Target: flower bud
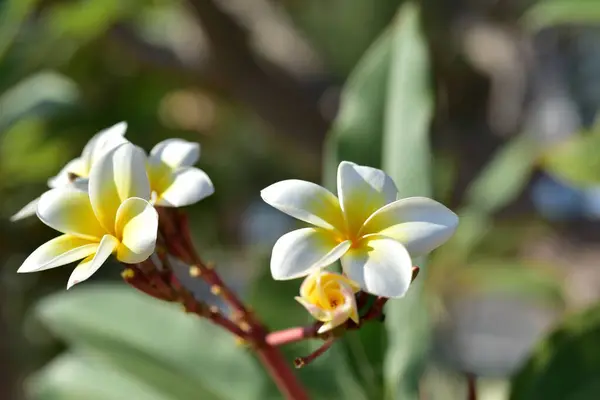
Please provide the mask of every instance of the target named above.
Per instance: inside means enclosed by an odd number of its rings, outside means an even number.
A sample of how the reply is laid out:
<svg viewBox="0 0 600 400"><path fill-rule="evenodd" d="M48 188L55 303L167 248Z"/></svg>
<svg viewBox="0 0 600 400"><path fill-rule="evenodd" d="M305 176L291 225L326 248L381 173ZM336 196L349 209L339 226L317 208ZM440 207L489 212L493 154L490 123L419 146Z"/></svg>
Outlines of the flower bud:
<svg viewBox="0 0 600 400"><path fill-rule="evenodd" d="M318 330L319 334L323 333L343 324L349 319L358 324L359 319L355 295L360 289L358 284L346 277L340 274L318 270L307 276L302 284L300 288L300 296L294 298L316 319L324 323Z"/></svg>

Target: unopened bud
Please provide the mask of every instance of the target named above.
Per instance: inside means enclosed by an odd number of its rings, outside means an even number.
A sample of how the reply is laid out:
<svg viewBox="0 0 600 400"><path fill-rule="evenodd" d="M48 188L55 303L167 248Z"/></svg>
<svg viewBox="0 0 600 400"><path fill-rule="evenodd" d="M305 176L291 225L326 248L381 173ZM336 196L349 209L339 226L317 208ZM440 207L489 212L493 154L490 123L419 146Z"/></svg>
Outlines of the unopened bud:
<svg viewBox="0 0 600 400"><path fill-rule="evenodd" d="M201 270L199 267L195 266L191 266L189 270L189 272L190 276L195 277L199 277L201 274Z"/></svg>

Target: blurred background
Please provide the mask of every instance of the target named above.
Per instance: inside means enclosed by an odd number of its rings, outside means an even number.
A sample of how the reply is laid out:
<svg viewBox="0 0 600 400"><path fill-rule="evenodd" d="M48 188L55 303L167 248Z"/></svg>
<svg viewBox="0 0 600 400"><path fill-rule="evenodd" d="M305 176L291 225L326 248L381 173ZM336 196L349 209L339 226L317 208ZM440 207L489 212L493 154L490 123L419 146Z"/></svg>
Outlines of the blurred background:
<svg viewBox="0 0 600 400"><path fill-rule="evenodd" d="M8 218L46 189L46 180L78 154L92 134L119 121L128 121L127 138L148 150L159 141L175 136L202 144L199 166L211 176L217 193L188 210L199 249L275 329L309 321L293 300L299 282L272 283L267 270L271 247L277 238L297 224L261 201L259 190L278 180L294 178L331 184L329 161L341 158L380 167L382 123L394 117L394 107L380 111L393 83L379 78L390 70L382 43L398 23L399 0L0 0L0 399L224 399L277 398L254 360L227 338L214 339L214 330L124 289L118 264L104 266L91 282L63 293L71 267L18 276L15 271L29 253L56 234L34 218L12 223ZM390 395L385 387L391 357L384 354L387 342L421 350L420 399L465 399L464 372L478 375L481 400L507 399L511 390L511 379L525 364L535 344L563 320L600 301L600 126L594 125L600 100L600 0L421 0L420 23L428 60L427 76L432 104L429 131L432 196L461 214L461 226L454 240L434 253L421 279L428 335L396 338L381 324L351 334L301 375L319 399L380 399ZM211 386L214 356L227 384ZM600 389L594 390L559 399L593 399ZM398 125L397 136L414 124L410 118ZM308 349L302 345L290 349L290 360ZM196 334L220 342L219 346L194 339ZM209 296L204 287L192 287L201 296ZM404 99L419 98L419 93L406 92ZM522 399L552 398L529 395Z"/></svg>

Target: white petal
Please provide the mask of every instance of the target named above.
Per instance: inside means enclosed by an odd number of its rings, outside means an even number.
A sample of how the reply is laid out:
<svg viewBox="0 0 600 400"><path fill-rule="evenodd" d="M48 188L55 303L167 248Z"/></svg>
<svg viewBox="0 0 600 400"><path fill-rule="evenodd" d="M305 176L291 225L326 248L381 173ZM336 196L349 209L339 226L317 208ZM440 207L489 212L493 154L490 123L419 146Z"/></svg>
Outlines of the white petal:
<svg viewBox="0 0 600 400"><path fill-rule="evenodd" d="M339 164L337 176L338 195L350 232L356 233L368 217L374 212L385 205L396 200L397 196L397 189L391 178L384 172L378 169L366 166L360 166L350 162L344 161Z"/></svg>
<svg viewBox="0 0 600 400"><path fill-rule="evenodd" d="M57 175L48 179L47 183L50 188L54 188L68 186L73 180L74 176L83 177L88 177L89 171L85 166L83 160L80 158L75 158L67 163L59 172Z"/></svg>
<svg viewBox="0 0 600 400"><path fill-rule="evenodd" d="M99 132L91 138L83 149L82 156L83 163L89 174L90 169L96 161L109 151L126 142L124 135L127 129L127 122L120 122L112 126Z"/></svg>
<svg viewBox="0 0 600 400"><path fill-rule="evenodd" d="M275 244L272 253L271 262L270 266L272 275L275 280L285 280L297 278L307 275L316 269L324 267L331 264L336 261L350 248L351 242L349 241L337 242L330 232L321 229L309 228L303 228L283 235Z"/></svg>
<svg viewBox="0 0 600 400"><path fill-rule="evenodd" d="M127 263L138 263L147 259L154 251L156 243L159 217L154 207L146 200L139 198L129 198L122 203L118 210L116 220L115 229L117 237L120 241L117 252L117 259L122 262Z"/></svg>
<svg viewBox="0 0 600 400"><path fill-rule="evenodd" d="M194 165L198 160L200 156L200 145L197 143L187 141L182 139L172 138L159 143L151 150L149 159L150 163L162 163L168 165L172 170L180 167L188 167Z"/></svg>
<svg viewBox="0 0 600 400"><path fill-rule="evenodd" d="M173 207L181 207L193 204L213 194L214 192L214 187L210 179L206 173L199 169L192 167L187 167L176 170L171 177L170 182L163 191L157 194L157 201L154 203L158 206Z"/></svg>
<svg viewBox="0 0 600 400"><path fill-rule="evenodd" d="M113 232L116 214L119 207L123 201L131 197L138 197L149 200L150 196L150 186L146 172L145 161L145 155L142 149L130 143L125 143L107 153L95 163L90 174L89 185L89 194L93 209L100 222L108 232Z"/></svg>
<svg viewBox="0 0 600 400"><path fill-rule="evenodd" d="M106 232L101 226L94 213L87 193L70 187L49 190L42 195L38 204L37 211L37 215L42 222L56 230L83 238L99 240Z"/></svg>
<svg viewBox="0 0 600 400"><path fill-rule="evenodd" d="M84 258L96 252L98 246L98 242L92 242L88 240L68 235L62 235L47 242L35 250L23 263L20 267L17 272L21 273L36 272L64 265Z"/></svg>
<svg viewBox="0 0 600 400"><path fill-rule="evenodd" d="M20 210L12 216L10 217L10 221L13 222L27 218L36 214L38 204L40 200L40 196L30 202L26 205Z"/></svg>
<svg viewBox="0 0 600 400"><path fill-rule="evenodd" d="M312 224L325 229L336 229L343 232L344 226L343 217L338 199L330 192L324 188L316 184L310 182L299 180L285 180L271 185L261 191L261 196L265 202L283 212L298 219Z"/></svg>
<svg viewBox="0 0 600 400"><path fill-rule="evenodd" d="M458 223L457 215L440 203L428 198L420 197L414 197L399 200L388 205L375 212L367 221L361 231L361 235L372 234L377 234L390 237L404 244L412 257L423 255L437 248L449 239L456 230Z"/></svg>
<svg viewBox="0 0 600 400"><path fill-rule="evenodd" d="M398 241L387 238L371 238L360 243L359 247L350 249L341 259L343 269L349 278L357 282L366 291L375 295L392 298L401 297L407 292L412 276L412 263L410 255L404 246Z"/></svg>
<svg viewBox="0 0 600 400"><path fill-rule="evenodd" d="M95 273L117 248L119 242L113 235L105 235L101 240L97 249L94 255L89 256L80 263L74 270L70 276L67 286L67 290L76 284L86 280Z"/></svg>

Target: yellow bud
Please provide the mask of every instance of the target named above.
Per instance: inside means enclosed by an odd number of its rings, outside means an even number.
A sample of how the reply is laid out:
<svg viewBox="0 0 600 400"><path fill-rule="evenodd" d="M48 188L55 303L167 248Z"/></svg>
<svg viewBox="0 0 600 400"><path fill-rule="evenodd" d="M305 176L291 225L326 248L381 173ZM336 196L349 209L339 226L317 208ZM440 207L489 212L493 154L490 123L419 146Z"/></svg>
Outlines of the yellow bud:
<svg viewBox="0 0 600 400"><path fill-rule="evenodd" d="M130 268L125 268L121 273L122 278L126 280L130 280L131 279L135 276L135 272L134 270Z"/></svg>

